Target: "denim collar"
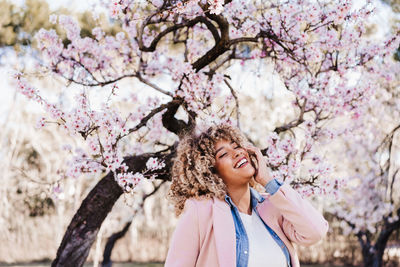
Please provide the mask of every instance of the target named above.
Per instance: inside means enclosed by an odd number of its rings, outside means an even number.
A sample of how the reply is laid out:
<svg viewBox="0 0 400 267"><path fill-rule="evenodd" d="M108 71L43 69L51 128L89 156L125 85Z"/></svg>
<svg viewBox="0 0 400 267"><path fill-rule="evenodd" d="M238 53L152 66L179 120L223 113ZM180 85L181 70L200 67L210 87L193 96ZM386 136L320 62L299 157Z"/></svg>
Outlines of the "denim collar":
<svg viewBox="0 0 400 267"><path fill-rule="evenodd" d="M258 203L261 203L266 199L262 196L261 196L259 192L254 189L255 188L250 187L251 201L251 205L252 209L256 207ZM234 207L237 208L230 197L231 196L226 195L225 197L225 201L227 202L230 207Z"/></svg>

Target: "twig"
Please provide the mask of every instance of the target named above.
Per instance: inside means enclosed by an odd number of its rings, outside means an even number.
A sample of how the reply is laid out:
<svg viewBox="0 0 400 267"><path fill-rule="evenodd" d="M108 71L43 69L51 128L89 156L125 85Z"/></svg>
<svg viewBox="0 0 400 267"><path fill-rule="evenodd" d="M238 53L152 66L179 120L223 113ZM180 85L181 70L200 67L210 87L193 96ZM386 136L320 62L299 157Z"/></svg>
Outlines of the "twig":
<svg viewBox="0 0 400 267"><path fill-rule="evenodd" d="M240 129L240 125L239 114L240 116L239 109L239 104L237 95L233 88L227 80L228 79L224 79L225 84L228 86L231 92L231 93L235 100L236 110L237 127Z"/></svg>

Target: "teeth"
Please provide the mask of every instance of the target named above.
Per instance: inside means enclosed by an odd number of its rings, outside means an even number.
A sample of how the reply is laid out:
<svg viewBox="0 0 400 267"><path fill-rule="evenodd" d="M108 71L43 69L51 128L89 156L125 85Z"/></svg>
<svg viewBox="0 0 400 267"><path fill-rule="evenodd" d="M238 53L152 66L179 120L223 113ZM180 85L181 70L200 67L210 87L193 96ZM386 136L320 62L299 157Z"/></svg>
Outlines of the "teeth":
<svg viewBox="0 0 400 267"><path fill-rule="evenodd" d="M236 164L235 168L237 168L241 166L243 164L247 162L247 161L245 158L241 160Z"/></svg>

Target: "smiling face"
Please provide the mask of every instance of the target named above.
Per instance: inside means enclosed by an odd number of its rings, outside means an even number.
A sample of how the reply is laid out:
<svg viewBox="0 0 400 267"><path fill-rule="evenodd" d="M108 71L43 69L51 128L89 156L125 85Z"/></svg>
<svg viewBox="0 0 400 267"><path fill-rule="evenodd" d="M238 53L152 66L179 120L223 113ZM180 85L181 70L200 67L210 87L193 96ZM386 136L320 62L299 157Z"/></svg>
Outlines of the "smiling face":
<svg viewBox="0 0 400 267"><path fill-rule="evenodd" d="M255 170L250 161L249 155L246 150L234 142L229 141L225 140L219 140L214 144L215 150L215 166L218 174L223 180L227 187L244 185L248 183L253 176L255 172Z"/></svg>

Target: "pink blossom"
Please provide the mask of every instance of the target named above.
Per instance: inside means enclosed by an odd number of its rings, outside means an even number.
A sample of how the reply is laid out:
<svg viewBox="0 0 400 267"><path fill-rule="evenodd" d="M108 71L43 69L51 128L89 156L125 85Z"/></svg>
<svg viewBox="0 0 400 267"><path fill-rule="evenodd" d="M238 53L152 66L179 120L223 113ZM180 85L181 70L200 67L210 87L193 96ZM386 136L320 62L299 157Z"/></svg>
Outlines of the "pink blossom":
<svg viewBox="0 0 400 267"><path fill-rule="evenodd" d="M158 8L162 6L164 2L164 0L152 0L151 2L154 6Z"/></svg>
<svg viewBox="0 0 400 267"><path fill-rule="evenodd" d="M105 33L103 31L100 27L96 27L92 29L92 33L98 41L99 40L103 38L101 37L103 37Z"/></svg>
<svg viewBox="0 0 400 267"><path fill-rule="evenodd" d="M36 128L39 129L45 126L46 120L46 118L44 117L42 117L38 119L36 124Z"/></svg>
<svg viewBox="0 0 400 267"><path fill-rule="evenodd" d="M215 14L217 15L221 13L224 9L223 4L224 6L224 0L207 0L207 1L210 5L210 12L211 14Z"/></svg>
<svg viewBox="0 0 400 267"><path fill-rule="evenodd" d="M60 15L59 18L59 22L61 26L65 29L67 36L68 39L72 41L77 39L78 37L79 39L80 32L80 28L76 20L75 21L72 17L64 15Z"/></svg>
<svg viewBox="0 0 400 267"><path fill-rule="evenodd" d="M49 19L50 23L55 24L57 23L58 17L57 15L53 14L52 13L49 17Z"/></svg>
<svg viewBox="0 0 400 267"><path fill-rule="evenodd" d="M123 173L119 173L116 178L119 185L127 192L132 192L132 191L144 178L144 177L141 173L137 173L133 174L132 172L125 172Z"/></svg>
<svg viewBox="0 0 400 267"><path fill-rule="evenodd" d="M156 158L150 157L146 163L146 168L149 170L156 170L161 169L165 167L165 163L161 161L160 161Z"/></svg>
<svg viewBox="0 0 400 267"><path fill-rule="evenodd" d="M297 190L308 196L316 194L340 196L339 192L342 182L332 174L337 165L330 165L328 159L312 152L339 138L343 131L334 128L327 123L336 119L344 122L351 117L354 125L362 125L368 103L374 99L377 88L394 83L399 63L390 63L390 57L398 47L400 38L396 36L387 36L382 40L376 41L365 38L371 7L356 8L347 0L329 1L320 6L313 1L272 2L232 1L226 4L221 0L202 0L201 4L209 3L210 9L203 12L197 0L177 1L167 10L155 10L163 5L163 0L153 0L151 9L137 10L137 2L130 0L112 0L108 11L122 26L124 31L113 36L106 34L99 26L92 30L93 38L80 38L80 27L73 18L63 15L49 17L53 23L58 22L71 42L65 48L61 39L54 30L39 30L36 36L41 54L41 66L53 74L76 84L88 85L76 94L72 104L65 107L49 101L20 74L14 76L17 90L28 98L41 104L47 114L37 122L41 127L52 121L72 135L82 139L84 151L75 151L69 147L72 159L68 166L67 175L77 178L83 174L111 171L119 174L114 177L126 191L131 191L144 177L155 179L154 175L147 172L162 169L165 163L151 157L146 164L147 170L142 173L131 174L123 162L124 156L148 151L157 142L171 145L177 139L163 125L162 116L164 111L156 113L139 131L130 131L155 108L165 103L165 99L154 97L142 97L140 90L128 97L123 87L102 87L111 91L109 99L104 99L98 109L90 105L90 94L85 93L97 85L109 84L125 76L132 78L137 75L161 88L164 80L171 85L172 96L183 101L182 112L196 114L199 129L211 121L235 123L231 116L234 99L225 85L224 80L231 76L228 64L235 64L233 59L213 72L212 68L222 62L232 49L201 70L193 69L192 64L207 53L215 44L213 35L204 24L199 23L189 29L184 48L180 38L177 47L174 42L180 30L164 36L153 52L141 52L140 45L149 46L159 32L151 27L141 28L147 15L151 13L157 29L163 31L173 24L182 24L197 16L204 16L204 12L223 16L229 24L229 38L256 37L256 42L243 52L242 45L238 45L235 54L240 64L264 57L273 61L274 72L282 81L294 99L291 103L296 115L300 114L304 117L282 118L282 124L303 122L287 131L277 133L273 132L266 137L268 165L274 169L272 176L289 182L298 180L300 171L304 168L307 178L315 178L316 185L304 186ZM354 219L358 228L368 229L371 225L362 221L365 215L346 212L347 216ZM370 173L360 184L366 190L376 186ZM383 213L368 213L375 222L392 207L382 204ZM363 78L355 84L349 77L357 73ZM304 139L297 136L297 128L306 129ZM377 195L364 194L373 199L378 199ZM120 102L120 98L125 97L126 101ZM293 130L294 136L288 135Z"/></svg>

